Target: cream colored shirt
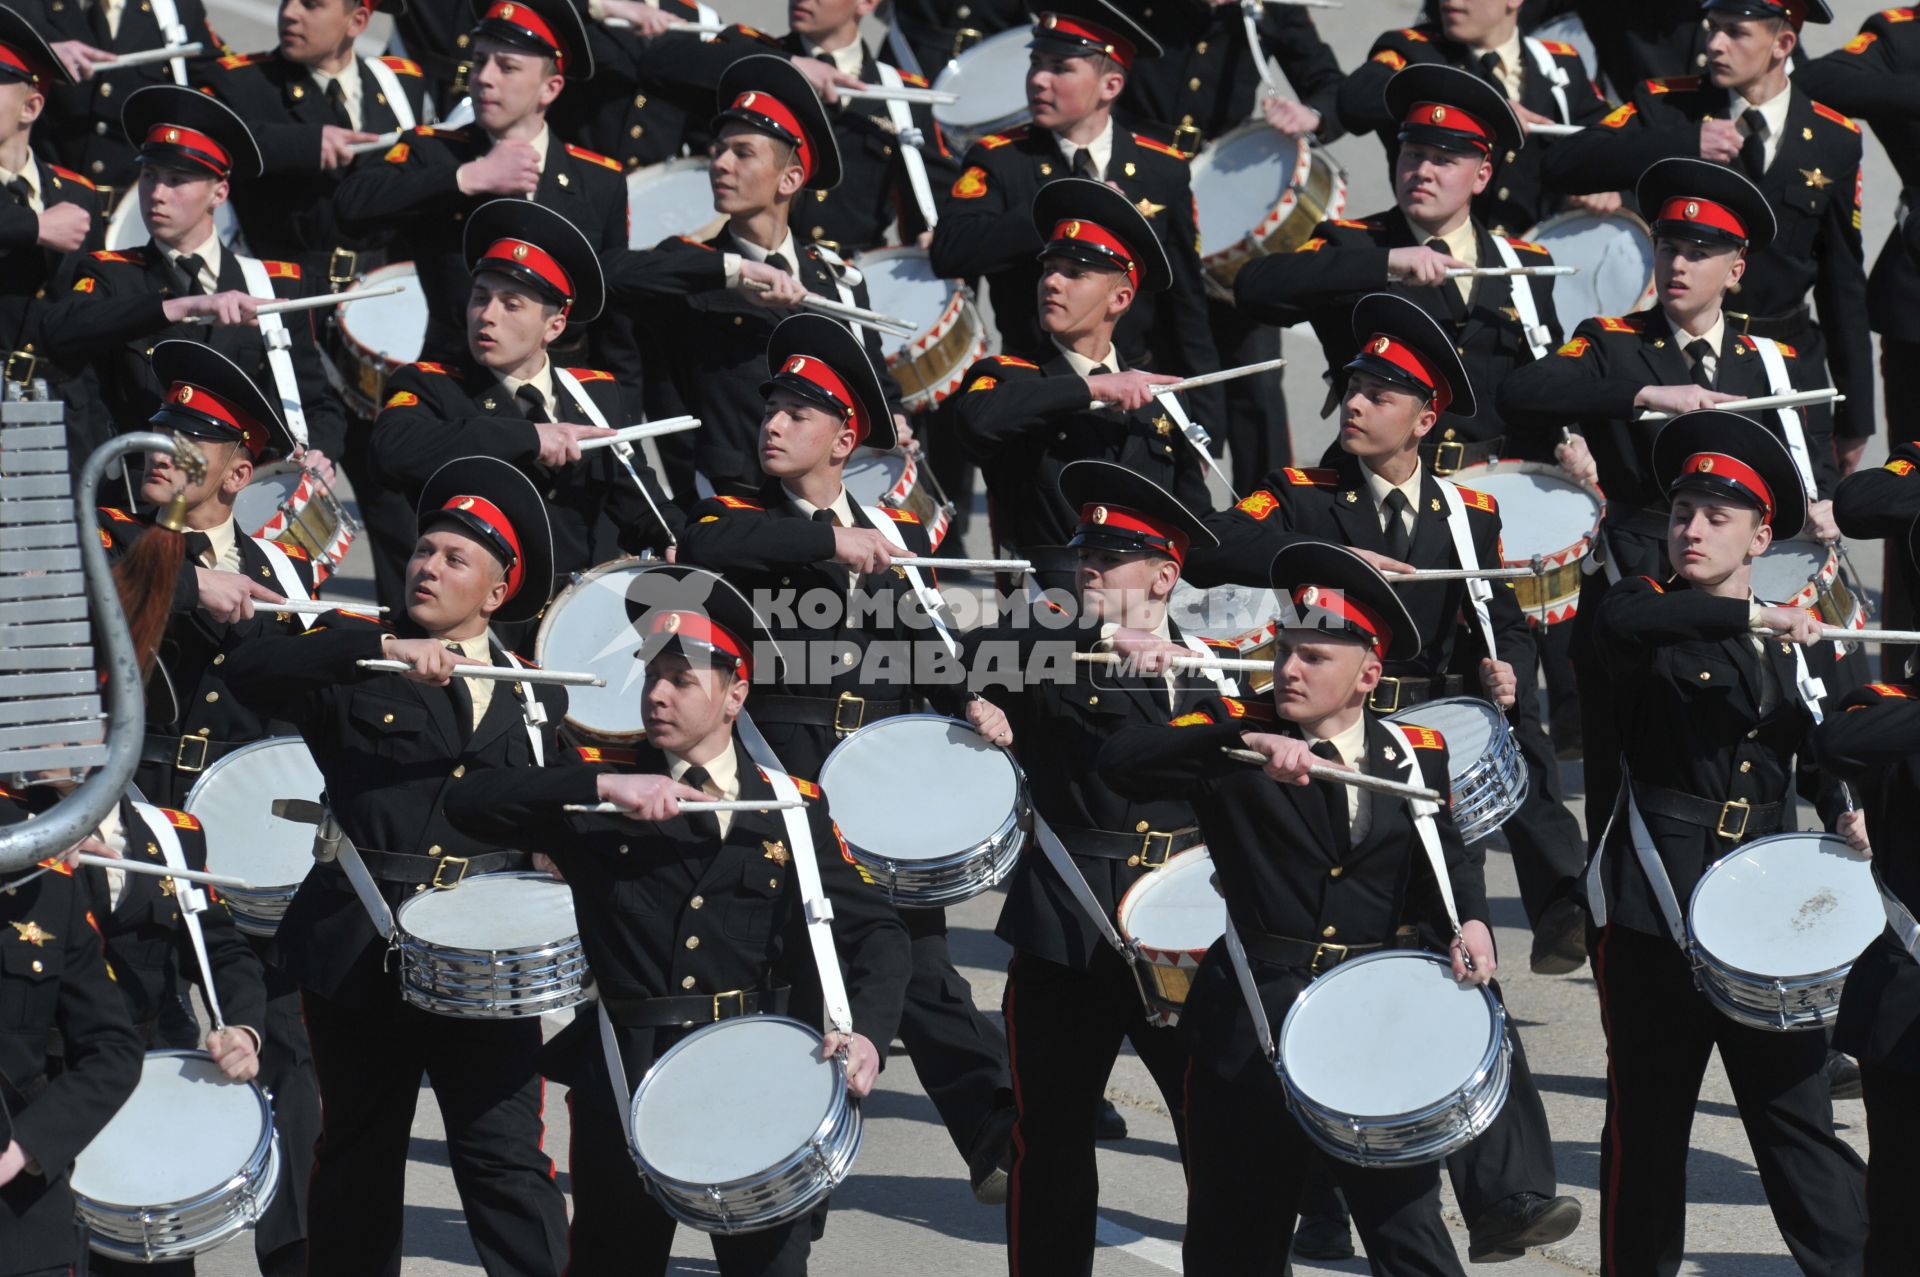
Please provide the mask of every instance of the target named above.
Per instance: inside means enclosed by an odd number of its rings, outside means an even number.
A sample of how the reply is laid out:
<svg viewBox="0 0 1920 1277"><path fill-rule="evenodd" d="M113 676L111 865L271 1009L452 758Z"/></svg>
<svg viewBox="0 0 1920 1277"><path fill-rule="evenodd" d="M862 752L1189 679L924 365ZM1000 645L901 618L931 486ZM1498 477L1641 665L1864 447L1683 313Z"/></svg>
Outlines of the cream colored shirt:
<svg viewBox="0 0 1920 1277"><path fill-rule="evenodd" d="M1089 358L1059 343L1057 339L1050 339L1075 373L1084 379L1096 375L1095 369L1103 368L1108 372L1124 371L1123 361L1118 357L1116 349L1110 344L1107 353L1098 360ZM1095 401L1095 397L1090 394L1089 404Z"/></svg>
<svg viewBox="0 0 1920 1277"><path fill-rule="evenodd" d="M1113 121L1110 114L1102 132L1083 148L1090 152L1097 172L1103 180L1107 177L1115 136ZM1079 144L1069 141L1064 135L1055 133L1055 140L1066 163L1066 175L1073 175L1078 153L1082 148Z"/></svg>
<svg viewBox="0 0 1920 1277"><path fill-rule="evenodd" d="M1730 91L1728 112L1730 118L1738 122L1749 108L1758 107L1767 126L1764 151L1766 164L1769 168L1777 155L1786 125L1790 99L1791 82L1789 80L1775 96L1766 102L1752 103L1736 91ZM1747 135L1745 124L1740 125L1743 137Z"/></svg>
<svg viewBox="0 0 1920 1277"><path fill-rule="evenodd" d="M738 800L741 792L736 751L731 746L706 764L710 780L701 789L715 799ZM669 776L675 781L684 783L685 774L694 765L686 759L670 754ZM712 813L717 821L723 838L729 833L733 812L717 812Z"/></svg>
<svg viewBox="0 0 1920 1277"><path fill-rule="evenodd" d="M125 0L100 0L100 8L105 17L110 36L116 38L124 11Z"/></svg>
<svg viewBox="0 0 1920 1277"><path fill-rule="evenodd" d="M1506 43L1496 50L1486 50L1498 54L1501 60L1498 75L1507 98L1515 103L1520 100L1528 55L1523 45L1521 36L1517 26Z"/></svg>
<svg viewBox="0 0 1920 1277"><path fill-rule="evenodd" d="M476 727L483 720L490 704L495 687L494 680L479 678L462 678L470 694L472 706L472 721L469 728ZM463 640L448 640L448 645L458 649L467 659L483 664L493 664L488 633L484 631L479 634Z"/></svg>
<svg viewBox="0 0 1920 1277"><path fill-rule="evenodd" d="M1373 501L1383 532L1386 530L1388 516L1385 504L1388 493L1398 490L1406 497L1407 506L1401 517L1403 527L1411 538L1420 495L1422 471L1417 465L1405 482L1396 485L1389 482L1370 467L1362 466L1364 481Z"/></svg>
<svg viewBox="0 0 1920 1277"><path fill-rule="evenodd" d="M560 419L552 374L552 361L546 358L539 370L530 378L503 377L502 382L518 407L518 392L522 386L531 386L538 392L549 419L556 422Z"/></svg>
<svg viewBox="0 0 1920 1277"><path fill-rule="evenodd" d="M853 515L851 497L843 485L836 497L827 507L839 521L840 526L849 527L856 526ZM787 498L804 514L810 519L821 508L804 499L783 484L782 489Z"/></svg>
<svg viewBox="0 0 1920 1277"><path fill-rule="evenodd" d="M810 56L831 62L840 72L859 78L863 69L865 51L862 41L857 38L839 50L827 51L809 42L802 41Z"/></svg>
<svg viewBox="0 0 1920 1277"><path fill-rule="evenodd" d="M24 178L29 188L28 207L36 214L45 212L44 193L41 178L36 161L29 151L25 166L17 172L0 167L0 188L17 178Z"/></svg>
<svg viewBox="0 0 1920 1277"><path fill-rule="evenodd" d="M752 243L737 235L729 235L739 251L723 253L723 267L727 288L739 288L740 263L743 259L763 263L775 252ZM799 255L790 228L777 250L787 261L788 269L798 272L799 267Z"/></svg>
<svg viewBox="0 0 1920 1277"><path fill-rule="evenodd" d="M1708 342L1713 353L1708 354L1701 362L1705 364L1710 382L1717 380L1718 362L1725 332L1725 319L1723 310L1717 315L1714 324L1700 337ZM1675 335L1690 369L1694 366L1695 361L1685 348L1696 339L1682 330L1677 330Z"/></svg>
<svg viewBox="0 0 1920 1277"><path fill-rule="evenodd" d="M178 251L167 250L170 258L177 264L181 256L196 254L201 258L202 263L198 278L202 290L207 294L218 292L218 281L222 260L222 249L217 231L210 231L206 240L199 246Z"/></svg>
<svg viewBox="0 0 1920 1277"><path fill-rule="evenodd" d="M1331 738L1319 738L1303 732L1303 737L1311 747L1326 739L1330 739L1342 761L1357 771L1366 771L1366 717L1363 712L1351 726ZM1370 810L1363 800L1367 792L1356 787L1343 785L1347 806L1349 837L1349 847L1358 845L1370 830ZM1329 782L1313 781L1316 786Z"/></svg>
<svg viewBox="0 0 1920 1277"><path fill-rule="evenodd" d="M210 544L201 561L202 566L224 571L238 572L242 569L236 520L230 516L224 522L204 530Z"/></svg>
<svg viewBox="0 0 1920 1277"><path fill-rule="evenodd" d="M1473 219L1469 216L1449 234L1440 237L1447 246L1447 254L1469 266L1478 266L1478 249L1476 229ZM1464 276L1451 282L1457 287L1463 301L1469 299L1474 282L1472 276Z"/></svg>
<svg viewBox="0 0 1920 1277"><path fill-rule="evenodd" d="M310 67L309 74L321 96L325 98L329 85L337 80L341 87L343 103L352 126L356 130L361 128L363 95L359 63L356 58L336 76Z"/></svg>
<svg viewBox="0 0 1920 1277"><path fill-rule="evenodd" d="M121 817L121 806L117 803L110 807L95 832L100 842L116 854L124 858L126 851L126 830ZM126 870L108 867L105 871L109 888L109 912L116 909L123 896L128 875Z"/></svg>

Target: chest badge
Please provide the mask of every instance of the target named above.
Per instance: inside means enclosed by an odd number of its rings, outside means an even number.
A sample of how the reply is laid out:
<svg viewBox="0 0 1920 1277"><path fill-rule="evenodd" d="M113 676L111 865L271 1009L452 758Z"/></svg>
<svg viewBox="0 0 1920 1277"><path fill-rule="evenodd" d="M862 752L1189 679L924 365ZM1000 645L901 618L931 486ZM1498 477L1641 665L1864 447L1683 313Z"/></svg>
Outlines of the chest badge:
<svg viewBox="0 0 1920 1277"><path fill-rule="evenodd" d="M1823 173L1819 166L1810 170L1804 169L1800 170L1808 186L1817 189L1824 189L1832 184L1833 179Z"/></svg>
<svg viewBox="0 0 1920 1277"><path fill-rule="evenodd" d="M54 934L45 930L36 921L30 920L24 923L12 921L11 925L15 930L19 939L40 948L55 938Z"/></svg>
<svg viewBox="0 0 1920 1277"><path fill-rule="evenodd" d="M1136 209L1146 218L1151 219L1163 211L1167 206L1163 203L1155 203L1143 196L1135 205Z"/></svg>
<svg viewBox="0 0 1920 1277"><path fill-rule="evenodd" d="M1163 414L1153 419L1153 425L1158 435L1162 437L1170 436L1173 428L1170 418Z"/></svg>
<svg viewBox="0 0 1920 1277"><path fill-rule="evenodd" d="M777 865L783 866L791 859L790 854L781 840L763 841L764 854L763 858L772 861Z"/></svg>

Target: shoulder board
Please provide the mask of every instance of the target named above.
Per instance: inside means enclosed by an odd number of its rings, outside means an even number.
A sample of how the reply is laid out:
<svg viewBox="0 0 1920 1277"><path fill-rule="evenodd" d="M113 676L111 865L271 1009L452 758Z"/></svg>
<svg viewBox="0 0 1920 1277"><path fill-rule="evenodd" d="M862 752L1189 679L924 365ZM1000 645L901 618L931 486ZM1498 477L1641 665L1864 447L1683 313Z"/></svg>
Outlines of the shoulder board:
<svg viewBox="0 0 1920 1277"><path fill-rule="evenodd" d="M570 368L565 370L577 380L583 383L609 381L615 380L614 374L608 371L584 368Z"/></svg>
<svg viewBox="0 0 1920 1277"><path fill-rule="evenodd" d="M144 265L144 250L139 247L125 250L97 250L92 255L94 260L104 263L118 263Z"/></svg>
<svg viewBox="0 0 1920 1277"><path fill-rule="evenodd" d="M390 409L417 406L421 401L418 395L409 391L396 391L384 402L383 409Z"/></svg>
<svg viewBox="0 0 1920 1277"><path fill-rule="evenodd" d="M920 521L919 517L909 510L885 506L879 508L890 518L897 523L918 525Z"/></svg>
<svg viewBox="0 0 1920 1277"><path fill-rule="evenodd" d="M1537 42L1550 53L1557 57L1570 58L1579 56L1578 50L1572 45L1558 41L1541 39Z"/></svg>
<svg viewBox="0 0 1920 1277"><path fill-rule="evenodd" d="M448 376L460 379L463 375L457 370L449 368L441 363L429 361L418 361L410 366L414 369L423 373Z"/></svg>
<svg viewBox="0 0 1920 1277"><path fill-rule="evenodd" d="M1773 343L1784 358L1797 358L1797 349L1787 343L1777 341ZM1743 338L1749 347L1757 352L1759 348L1752 337L1747 336Z"/></svg>
<svg viewBox="0 0 1920 1277"><path fill-rule="evenodd" d="M216 59L216 65L225 70L241 69L269 59L275 56L276 51L271 50L262 52L228 55Z"/></svg>
<svg viewBox="0 0 1920 1277"><path fill-rule="evenodd" d="M1884 464L1883 469L1901 477L1913 473L1916 467L1913 462L1903 459L1895 458Z"/></svg>
<svg viewBox="0 0 1920 1277"><path fill-rule="evenodd" d="M1491 494L1455 483L1455 486L1466 507L1488 513L1497 513L1498 509L1497 502Z"/></svg>
<svg viewBox="0 0 1920 1277"><path fill-rule="evenodd" d="M711 245L697 239L682 235L674 237L675 241L699 249L710 252L719 251Z"/></svg>
<svg viewBox="0 0 1920 1277"><path fill-rule="evenodd" d="M1414 749L1429 750L1439 750L1446 747L1443 735L1431 728L1409 724L1400 724L1406 735L1408 744Z"/></svg>
<svg viewBox="0 0 1920 1277"><path fill-rule="evenodd" d="M1601 127L1616 128L1622 127L1637 114L1637 106L1630 102L1614 109L1599 122Z"/></svg>
<svg viewBox="0 0 1920 1277"><path fill-rule="evenodd" d="M282 278L298 280L302 278L302 268L298 263L283 261L263 261L269 278Z"/></svg>
<svg viewBox="0 0 1920 1277"><path fill-rule="evenodd" d="M1644 83L1649 93L1660 94L1675 92L1691 92L1699 90L1702 85L1702 78L1696 74L1687 76L1651 78Z"/></svg>
<svg viewBox="0 0 1920 1277"><path fill-rule="evenodd" d="M581 760L588 763L600 763L622 765L632 765L638 761L637 751L609 747L581 746L576 749Z"/></svg>
<svg viewBox="0 0 1920 1277"><path fill-rule="evenodd" d="M728 495L716 495L714 499L727 508L732 509L755 510L763 510L767 508L762 504L737 497Z"/></svg>
<svg viewBox="0 0 1920 1277"><path fill-rule="evenodd" d="M1517 249L1544 255L1549 255L1549 249L1542 245L1521 239L1509 237L1505 237L1508 244Z"/></svg>
<svg viewBox="0 0 1920 1277"><path fill-rule="evenodd" d="M1649 576L1643 576L1638 579L1645 581L1657 593L1662 594L1666 593L1664 587L1660 582Z"/></svg>
<svg viewBox="0 0 1920 1277"><path fill-rule="evenodd" d="M1371 56L1372 61L1386 65L1397 71L1405 68L1407 64L1405 58L1399 53L1392 49L1381 49Z"/></svg>
<svg viewBox="0 0 1920 1277"><path fill-rule="evenodd" d="M1280 501L1270 492L1263 489L1249 494L1234 506L1235 510L1257 521L1262 521L1278 508Z"/></svg>
<svg viewBox="0 0 1920 1277"><path fill-rule="evenodd" d="M922 75L901 69L900 73L903 83L916 87L926 88L930 86L928 79Z"/></svg>
<svg viewBox="0 0 1920 1277"><path fill-rule="evenodd" d="M1190 159L1185 153L1172 146L1142 134L1133 133L1134 142L1144 149L1173 157L1185 163Z"/></svg>
<svg viewBox="0 0 1920 1277"><path fill-rule="evenodd" d="M1847 115L1816 101L1812 103L1813 110L1818 115L1844 127L1857 135L1861 131L1859 125Z"/></svg>
<svg viewBox="0 0 1920 1277"><path fill-rule="evenodd" d="M183 811L169 808L157 808L161 813L166 816L170 824L177 828L188 830L201 830L201 825L197 818Z"/></svg>
<svg viewBox="0 0 1920 1277"><path fill-rule="evenodd" d="M1019 357L1008 355L995 355L990 357L995 363L1006 366L1038 370L1038 365L1032 362Z"/></svg>
<svg viewBox="0 0 1920 1277"><path fill-rule="evenodd" d="M1869 683L1867 689L1884 698L1913 699L1913 693L1909 688L1897 685L1878 683Z"/></svg>
<svg viewBox="0 0 1920 1277"><path fill-rule="evenodd" d="M985 149L995 149L1024 139L1030 131L1030 126L1022 125L1000 133L988 135L979 139L976 144Z"/></svg>
<svg viewBox="0 0 1920 1277"><path fill-rule="evenodd" d="M1375 220L1341 219L1330 219L1328 224L1341 228L1370 230L1379 228L1379 222Z"/></svg>
<svg viewBox="0 0 1920 1277"><path fill-rule="evenodd" d="M1253 702L1225 696L1219 698L1221 704L1230 718L1237 719L1246 718L1265 721L1273 719L1274 715L1270 702Z"/></svg>
<svg viewBox="0 0 1920 1277"><path fill-rule="evenodd" d="M135 524L140 521L127 512L117 508L107 507L99 507L100 512L113 521L122 523Z"/></svg>
<svg viewBox="0 0 1920 1277"><path fill-rule="evenodd" d="M1878 39L1877 33L1866 30L1862 30L1841 47L1840 52L1847 54L1856 55L1864 52L1874 44Z"/></svg>
<svg viewBox="0 0 1920 1277"><path fill-rule="evenodd" d="M1302 468L1287 467L1284 471L1290 483L1295 486L1308 486L1331 487L1338 485L1338 472L1333 468Z"/></svg>
<svg viewBox="0 0 1920 1277"><path fill-rule="evenodd" d="M622 171L622 165L615 159L568 142L565 146L566 153L575 158L618 172Z"/></svg>
<svg viewBox="0 0 1920 1277"><path fill-rule="evenodd" d="M79 184L90 190L98 190L97 185L85 176L72 170L56 165L49 164L49 168L64 180Z"/></svg>
<svg viewBox="0 0 1920 1277"><path fill-rule="evenodd" d="M1633 316L1617 317L1600 316L1594 318L1602 330L1608 332L1637 333L1641 331L1639 318Z"/></svg>
<svg viewBox="0 0 1920 1277"><path fill-rule="evenodd" d="M1563 357L1576 358L1582 357L1591 346L1590 340L1585 337L1576 336L1565 343L1557 350L1556 354Z"/></svg>
<svg viewBox="0 0 1920 1277"><path fill-rule="evenodd" d="M1172 719L1169 725L1175 727L1186 727L1200 725L1211 725L1214 721L1211 716L1203 712L1195 711Z"/></svg>
<svg viewBox="0 0 1920 1277"><path fill-rule="evenodd" d="M1422 30L1414 28L1402 28L1395 33L1411 41L1424 43L1429 42L1429 37Z"/></svg>
<svg viewBox="0 0 1920 1277"><path fill-rule="evenodd" d="M1877 15L1890 23L1900 23L1913 21L1916 13L1914 8L1889 8L1882 11Z"/></svg>
<svg viewBox="0 0 1920 1277"><path fill-rule="evenodd" d="M414 77L421 77L423 73L418 63L408 58L393 56L380 56L379 61L398 74Z"/></svg>
<svg viewBox="0 0 1920 1277"><path fill-rule="evenodd" d="M72 877L73 873L73 867L64 861L56 858L48 858L37 863L37 868L48 870L60 875ZM99 930L96 925L92 923L92 915L90 911L87 916L91 925L95 925L95 931Z"/></svg>
<svg viewBox="0 0 1920 1277"><path fill-rule="evenodd" d="M822 791L817 784L797 777L790 777L801 795L808 800L817 800L822 797Z"/></svg>

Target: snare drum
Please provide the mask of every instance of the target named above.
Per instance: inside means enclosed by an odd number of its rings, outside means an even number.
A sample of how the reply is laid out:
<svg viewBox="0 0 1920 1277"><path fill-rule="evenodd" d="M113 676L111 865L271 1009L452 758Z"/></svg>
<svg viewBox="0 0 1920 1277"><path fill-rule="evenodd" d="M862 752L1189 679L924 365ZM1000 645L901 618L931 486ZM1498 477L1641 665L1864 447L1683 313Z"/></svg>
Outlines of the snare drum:
<svg viewBox="0 0 1920 1277"><path fill-rule="evenodd" d="M1387 715L1387 721L1406 727L1429 727L1446 739L1451 793L1450 811L1464 843L1471 844L1491 833L1523 805L1530 783L1512 731L1503 714L1489 702L1468 696L1435 700Z"/></svg>
<svg viewBox="0 0 1920 1277"><path fill-rule="evenodd" d="M807 1214L845 1179L860 1148L863 1128L858 1104L849 1091L840 1059L819 1059L822 1035L794 1019L748 1014L696 1029L658 1058L641 1081L627 1113L634 1156L655 1199L677 1220L704 1232L730 1234L763 1230Z"/></svg>
<svg viewBox="0 0 1920 1277"><path fill-rule="evenodd" d="M1221 300L1232 301L1234 278L1245 263L1261 255L1292 252L1309 239L1318 222L1340 216L1347 199L1346 175L1324 149L1311 147L1305 139L1291 140L1259 121L1236 127L1209 145L1192 164L1192 187L1198 218L1201 263L1208 291Z"/></svg>
<svg viewBox="0 0 1920 1277"><path fill-rule="evenodd" d="M182 1260L210 1251L257 1221L271 1202L279 1181L281 1162L269 1095L256 1084L229 1081L206 1053L166 1049L146 1054L138 1084L119 1110L74 1162L70 1181L79 1217L90 1231L89 1246L96 1253L137 1263Z"/></svg>
<svg viewBox="0 0 1920 1277"><path fill-rule="evenodd" d="M666 161L635 170L626 179L629 210L628 237L631 249L647 249L676 236L700 237L696 234L717 220L706 159L688 157Z"/></svg>
<svg viewBox="0 0 1920 1277"><path fill-rule="evenodd" d="M1579 267L1579 273L1553 279L1553 305L1565 332L1571 333L1580 321L1597 316L1622 316L1651 305L1654 299L1654 254L1650 230L1641 218L1625 208L1605 216L1576 208L1548 218L1527 232L1525 239L1549 248L1556 264Z"/></svg>
<svg viewBox="0 0 1920 1277"><path fill-rule="evenodd" d="M876 506L909 511L917 517L927 534L932 547L937 550L948 533L953 513L952 504L944 500L930 469L923 471L915 457L895 452L876 452L861 448L849 461L843 470L843 482L855 502L864 506Z"/></svg>
<svg viewBox="0 0 1920 1277"><path fill-rule="evenodd" d="M334 308L335 366L342 380L341 393L348 406L363 419L375 420L386 403L386 382L394 372L420 359L428 323L427 301L413 262L396 262L369 271L356 281L356 288L373 288L399 284L402 292L349 302Z"/></svg>
<svg viewBox="0 0 1920 1277"><path fill-rule="evenodd" d="M1463 467L1450 477L1461 484L1495 497L1501 516L1502 567L1528 567L1537 553L1547 570L1543 577L1522 577L1511 581L1520 608L1536 623L1558 624L1576 615L1582 576L1582 563L1597 541L1605 506L1602 494L1573 482L1553 464L1532 461L1500 460Z"/></svg>
<svg viewBox="0 0 1920 1277"><path fill-rule="evenodd" d="M125 251L144 247L153 240L139 205L138 184L128 187L117 200L109 217L103 247L111 251ZM213 211L215 232L220 243L226 251L250 255L233 204L229 201L221 204Z"/></svg>
<svg viewBox="0 0 1920 1277"><path fill-rule="evenodd" d="M342 563L362 526L319 475L290 460L257 469L252 480L235 498L234 515L241 529L251 529L249 535L296 547L307 555L312 564L315 586L325 581Z"/></svg>
<svg viewBox="0 0 1920 1277"><path fill-rule="evenodd" d="M1360 1166L1407 1166L1442 1159L1488 1129L1506 1100L1510 1081L1510 1048L1505 1033L1505 1012L1489 988L1457 984L1447 960L1420 951L1385 951L1350 959L1314 979L1290 1007L1280 1028L1277 1067L1291 1108L1310 1139L1331 1155Z"/></svg>
<svg viewBox="0 0 1920 1277"><path fill-rule="evenodd" d="M937 91L957 94L960 101L932 106L933 117L945 134L963 147L983 136L1003 131L1029 118L1025 84L1029 67L1030 27L1023 25L996 34L961 52L937 76L932 86Z"/></svg>
<svg viewBox="0 0 1920 1277"><path fill-rule="evenodd" d="M207 766L191 787L182 806L200 821L205 832L208 866L254 884L251 888L224 887L220 889L238 928L249 935L271 937L313 864L314 827L272 815L271 805L280 798L320 801L326 783L303 739L284 735L242 746Z"/></svg>
<svg viewBox="0 0 1920 1277"><path fill-rule="evenodd" d="M590 672L605 680L604 687L569 686L566 724L571 733L589 741L626 745L644 738L639 689L644 679L644 664L635 658L639 642L627 613L627 596L635 580L659 561L627 557L602 564L574 577L544 610L534 647L536 663L551 668Z"/></svg>
<svg viewBox="0 0 1920 1277"><path fill-rule="evenodd" d="M835 746L821 767L818 782L832 804L834 818L853 858L867 869L893 902L903 906L929 908L956 904L992 888L1013 869L1024 841L1030 810L1023 776L1009 753L988 744L970 724L936 715L914 714L893 717L862 727Z"/></svg>
<svg viewBox="0 0 1920 1277"><path fill-rule="evenodd" d="M1774 542L1752 566L1752 588L1756 597L1773 604L1817 610L1827 625L1857 629L1865 626L1865 608L1842 575L1837 551L1821 542L1798 538Z"/></svg>
<svg viewBox="0 0 1920 1277"><path fill-rule="evenodd" d="M1213 883L1213 862L1205 848L1191 848L1168 859L1162 867L1138 879L1123 896L1116 912L1119 934L1135 944L1144 962L1135 966L1149 1007L1148 1022L1168 1028L1177 1023L1189 992L1192 976L1209 948L1224 934L1227 907Z"/></svg>
<svg viewBox="0 0 1920 1277"><path fill-rule="evenodd" d="M542 872L502 872L475 876L452 888L412 895L395 914L402 998L424 1010L463 1019L517 1019L561 1011L587 1000L582 985L587 963L578 936L570 888Z"/></svg>
<svg viewBox="0 0 1920 1277"><path fill-rule="evenodd" d="M940 403L959 388L970 366L988 352L987 329L964 283L939 278L933 271L926 251L913 246L871 249L856 255L853 264L864 275L873 311L905 318L919 327L915 336L886 353L886 361L902 391L904 406L913 413Z"/></svg>
<svg viewBox="0 0 1920 1277"><path fill-rule="evenodd" d="M1758 839L1733 851L1710 866L1695 885L1685 921L1699 988L1718 1009L1741 1024L1768 1031L1819 1029L1835 1020L1843 987L1853 962L1887 927L1884 906L1867 857L1853 852L1839 836L1788 832Z"/></svg>

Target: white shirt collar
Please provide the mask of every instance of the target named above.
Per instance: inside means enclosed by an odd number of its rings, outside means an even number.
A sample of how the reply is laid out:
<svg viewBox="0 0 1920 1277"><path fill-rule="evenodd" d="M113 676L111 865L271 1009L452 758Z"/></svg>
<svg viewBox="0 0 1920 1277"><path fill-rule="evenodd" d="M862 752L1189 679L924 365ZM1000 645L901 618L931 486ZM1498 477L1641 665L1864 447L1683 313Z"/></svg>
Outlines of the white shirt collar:
<svg viewBox="0 0 1920 1277"><path fill-rule="evenodd" d="M231 515L223 522L204 530L209 541L215 567L227 570L237 570L239 561L237 542L238 535L236 520Z"/></svg>
<svg viewBox="0 0 1920 1277"><path fill-rule="evenodd" d="M541 368L530 378L503 377L502 382L511 398L515 397L522 386L532 385L541 396L550 419L557 420L555 389L552 376L553 363L548 357L543 362Z"/></svg>
<svg viewBox="0 0 1920 1277"><path fill-rule="evenodd" d="M764 263L776 251L783 255L793 270L799 271L799 259L793 235L789 227L777 249L768 249L748 241L739 235L729 232L731 238L742 256L756 262Z"/></svg>
<svg viewBox="0 0 1920 1277"><path fill-rule="evenodd" d="M1372 498L1376 512L1383 512L1388 492L1398 490L1406 497L1409 510L1417 513L1423 469L1417 465L1408 479L1399 484L1392 484L1370 467L1363 464L1361 468L1366 486Z"/></svg>
<svg viewBox="0 0 1920 1277"><path fill-rule="evenodd" d="M729 747L705 765L714 786L727 798L738 798L740 791L738 759L734 748ZM687 759L668 753L669 775L674 781L681 781L694 764Z"/></svg>
<svg viewBox="0 0 1920 1277"><path fill-rule="evenodd" d="M826 51L808 41L802 42L812 56L829 61L841 72L859 78L863 69L866 51L863 40L858 38L838 50Z"/></svg>
<svg viewBox="0 0 1920 1277"><path fill-rule="evenodd" d="M1102 132L1086 146L1092 157L1098 172L1103 176L1107 175L1114 143L1115 127L1110 113ZM1055 139L1067 166L1068 172L1072 171L1080 146L1068 140L1064 135L1055 133Z"/></svg>
<svg viewBox="0 0 1920 1277"><path fill-rule="evenodd" d="M1791 80L1767 102L1751 103L1736 90L1729 90L1729 117L1737 122L1749 108L1758 108L1767 124L1766 150L1769 162L1777 151L1779 143L1784 135L1791 98Z"/></svg>
<svg viewBox="0 0 1920 1277"><path fill-rule="evenodd" d="M850 495L843 484L834 501L824 508L831 510L839 519L843 526L851 527L856 526L853 516ZM810 519L820 508L795 493L783 483L782 490L789 501Z"/></svg>
<svg viewBox="0 0 1920 1277"><path fill-rule="evenodd" d="M207 294L217 291L222 262L222 251L217 228L209 232L205 241L198 246L177 250L166 250L171 261L187 255L198 255L202 260L201 283Z"/></svg>
<svg viewBox="0 0 1920 1277"><path fill-rule="evenodd" d="M1123 366L1115 348L1110 344L1109 351L1103 359L1097 360L1089 358L1061 344L1056 338L1051 338L1056 349L1067 361L1077 375L1084 378L1094 375L1093 369L1104 365L1108 372L1122 371Z"/></svg>
<svg viewBox="0 0 1920 1277"><path fill-rule="evenodd" d="M1302 735L1311 748L1323 740L1331 740L1339 754L1341 761L1359 770L1365 759L1366 747L1366 716L1364 712L1355 718L1354 723L1331 738L1317 737L1303 730Z"/></svg>
<svg viewBox="0 0 1920 1277"><path fill-rule="evenodd" d="M490 631L484 629L479 633L464 639L445 641L459 648L463 654L472 660L488 664L493 664L491 649Z"/></svg>
<svg viewBox="0 0 1920 1277"><path fill-rule="evenodd" d="M1724 309L1718 313L1714 324L1701 337L1708 342L1710 349L1710 357L1717 360L1722 350L1726 327ZM1675 335L1685 355L1686 348L1696 339L1675 325Z"/></svg>

